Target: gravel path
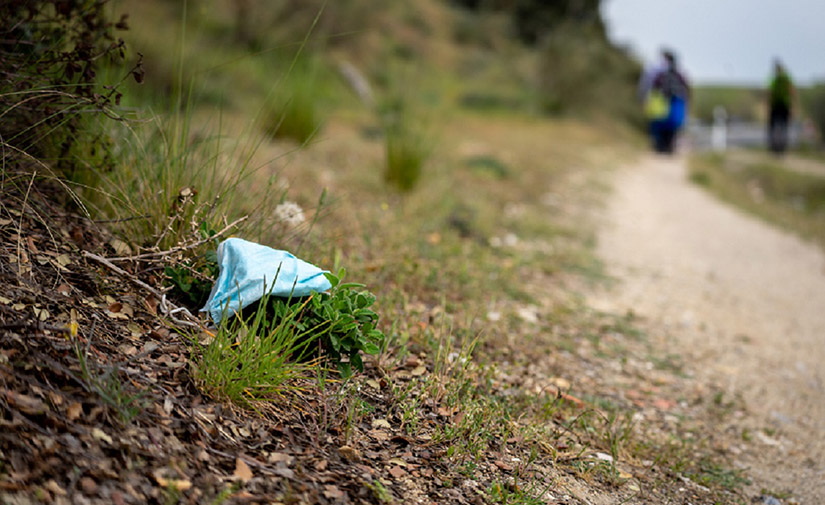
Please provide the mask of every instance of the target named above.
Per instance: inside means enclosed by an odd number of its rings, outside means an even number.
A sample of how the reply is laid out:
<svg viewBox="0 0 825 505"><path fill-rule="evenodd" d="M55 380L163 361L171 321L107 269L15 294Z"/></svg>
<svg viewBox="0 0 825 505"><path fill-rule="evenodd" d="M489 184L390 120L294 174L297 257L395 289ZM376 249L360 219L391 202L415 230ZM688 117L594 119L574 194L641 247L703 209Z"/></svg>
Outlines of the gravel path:
<svg viewBox="0 0 825 505"><path fill-rule="evenodd" d="M825 258L819 249L721 203L686 180L684 159L651 157L616 174L614 194L607 208L599 238L599 254L618 281L611 290L594 294L590 303L598 309L620 312L632 310L651 328L650 334L664 338L670 352L682 354L695 374L694 380L720 387L731 395L741 394L746 406L744 424L756 428L750 442L733 439L731 451L738 464L749 467L748 473L754 482L750 492L758 494L762 487L778 493L787 492L800 504L825 504Z"/></svg>

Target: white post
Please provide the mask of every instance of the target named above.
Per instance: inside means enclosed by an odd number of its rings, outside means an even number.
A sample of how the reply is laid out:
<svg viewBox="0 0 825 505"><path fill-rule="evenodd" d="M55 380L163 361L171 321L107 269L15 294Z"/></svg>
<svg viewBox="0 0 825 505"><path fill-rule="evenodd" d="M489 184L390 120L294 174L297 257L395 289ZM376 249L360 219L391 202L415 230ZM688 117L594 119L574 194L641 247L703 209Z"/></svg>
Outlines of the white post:
<svg viewBox="0 0 825 505"><path fill-rule="evenodd" d="M713 112L713 124L711 132L711 146L713 151L720 152L725 151L727 146L727 114L725 108L721 106L715 106Z"/></svg>

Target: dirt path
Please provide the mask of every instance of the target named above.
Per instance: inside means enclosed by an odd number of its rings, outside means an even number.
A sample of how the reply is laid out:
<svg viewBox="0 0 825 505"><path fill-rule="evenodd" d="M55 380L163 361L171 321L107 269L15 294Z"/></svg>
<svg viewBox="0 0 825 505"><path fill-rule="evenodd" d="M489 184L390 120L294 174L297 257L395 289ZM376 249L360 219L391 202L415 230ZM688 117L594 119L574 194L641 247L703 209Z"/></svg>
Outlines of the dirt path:
<svg viewBox="0 0 825 505"><path fill-rule="evenodd" d="M695 374L693 380L721 387L732 399L741 394L745 407L726 450L735 462L746 469L753 483L748 492L758 495L763 487L777 494L788 493L801 504L825 504L825 258L820 250L724 205L686 180L683 159L648 158L616 175L614 195L606 211L599 237L599 254L618 281L612 290L594 294L591 303L597 308L616 312L635 311L669 352L681 354Z"/></svg>

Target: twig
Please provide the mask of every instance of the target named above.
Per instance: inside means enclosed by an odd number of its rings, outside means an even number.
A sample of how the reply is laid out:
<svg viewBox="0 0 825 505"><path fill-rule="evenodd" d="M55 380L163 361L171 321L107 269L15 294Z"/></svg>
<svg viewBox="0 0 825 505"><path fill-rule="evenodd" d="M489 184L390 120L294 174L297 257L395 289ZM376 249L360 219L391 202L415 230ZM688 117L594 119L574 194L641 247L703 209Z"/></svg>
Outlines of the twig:
<svg viewBox="0 0 825 505"><path fill-rule="evenodd" d="M168 317L176 324L193 327L200 327L198 324L176 318L173 314L184 313L192 319L196 319L185 307L178 307L166 300L166 295L154 288L112 263L108 259L83 250L82 255L87 258L92 259L103 264L122 276L148 291L160 300L159 307L162 314Z"/></svg>
<svg viewBox="0 0 825 505"><path fill-rule="evenodd" d="M130 274L121 268L115 265L108 259L83 250L82 255L103 264L122 276L126 277L134 283L145 289L154 295L159 299L163 298L163 296L159 291Z"/></svg>
<svg viewBox="0 0 825 505"><path fill-rule="evenodd" d="M0 325L0 330L7 330L30 329L38 331L43 331L45 330L63 332L69 332L70 328L63 326L57 326L44 324L41 322L29 322L21 321L19 322L9 323Z"/></svg>
<svg viewBox="0 0 825 505"><path fill-rule="evenodd" d="M178 252L195 248L216 238L227 232L230 229L247 220L249 216L244 216L229 224L221 230L208 238L202 239L192 244L174 247L168 250L158 252L141 254L132 256L113 257L108 259L108 261L123 261L144 259L165 257L174 254Z"/></svg>
<svg viewBox="0 0 825 505"><path fill-rule="evenodd" d="M114 223L118 223L127 222L139 219L146 219L152 216L148 214L140 215L117 219L90 220L94 223L99 224Z"/></svg>
<svg viewBox="0 0 825 505"><path fill-rule="evenodd" d="M226 452L210 447L207 444L206 448L208 451L218 455L229 458L237 458L242 460L249 465L258 468L262 470L266 473L273 475L280 475L269 466L260 462L253 458L242 454L239 454L235 456Z"/></svg>

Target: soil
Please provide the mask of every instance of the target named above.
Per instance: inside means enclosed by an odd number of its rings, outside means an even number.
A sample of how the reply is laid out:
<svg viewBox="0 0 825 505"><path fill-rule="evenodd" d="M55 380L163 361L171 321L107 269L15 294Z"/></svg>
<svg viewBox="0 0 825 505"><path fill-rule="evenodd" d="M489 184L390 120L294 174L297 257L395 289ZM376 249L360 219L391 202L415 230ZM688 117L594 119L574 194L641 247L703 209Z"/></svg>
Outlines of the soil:
<svg viewBox="0 0 825 505"><path fill-rule="evenodd" d="M740 403L736 415L718 428L728 436L722 448L751 479L748 496L767 494L804 504L825 503L825 345L825 257L820 249L722 203L689 182L685 174L685 160L679 157L650 157L617 173L614 194L604 212L598 243L599 255L616 281L612 288L598 290L589 296L589 302L597 309L618 313L631 312L639 316L650 335L656 335L663 350L683 356L692 374L685 388L716 389Z"/></svg>

